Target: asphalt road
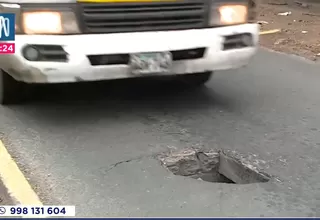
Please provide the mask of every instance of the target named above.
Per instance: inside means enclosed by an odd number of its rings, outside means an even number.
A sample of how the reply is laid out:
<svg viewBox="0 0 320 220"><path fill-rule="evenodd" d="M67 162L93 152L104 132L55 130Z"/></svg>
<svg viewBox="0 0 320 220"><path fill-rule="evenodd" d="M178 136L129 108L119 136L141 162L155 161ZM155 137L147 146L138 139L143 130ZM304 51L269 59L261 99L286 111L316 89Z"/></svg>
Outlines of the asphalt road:
<svg viewBox="0 0 320 220"><path fill-rule="evenodd" d="M50 87L36 89L38 94L34 101L24 106L0 108L0 128L2 138L8 149L24 172L45 204L57 204L76 205L77 216L261 216L320 216L320 65L310 63L304 60L263 50L254 58L249 66L240 70L217 72L205 89L193 90L175 89L173 85L152 81L127 81L66 87ZM173 175L163 168L152 156L169 149L180 149L192 146L202 146L208 148L229 149L255 157L274 178L272 182L246 185L224 184L215 184Z"/></svg>
<svg viewBox="0 0 320 220"><path fill-rule="evenodd" d="M3 205L14 205L15 203L12 199L8 193L7 189L6 188L0 180L0 206ZM1 214L1 208L0 210L0 216Z"/></svg>

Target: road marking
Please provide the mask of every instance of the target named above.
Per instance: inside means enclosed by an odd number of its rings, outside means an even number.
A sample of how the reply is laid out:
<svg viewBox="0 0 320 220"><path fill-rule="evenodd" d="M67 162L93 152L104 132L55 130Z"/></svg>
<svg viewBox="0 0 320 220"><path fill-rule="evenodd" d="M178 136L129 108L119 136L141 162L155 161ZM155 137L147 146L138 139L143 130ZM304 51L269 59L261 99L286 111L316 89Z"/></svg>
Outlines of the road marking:
<svg viewBox="0 0 320 220"><path fill-rule="evenodd" d="M274 29L272 30L262 31L261 30L259 34L261 35L270 34L281 32L281 29Z"/></svg>
<svg viewBox="0 0 320 220"><path fill-rule="evenodd" d="M41 206L43 205L38 196L34 191L29 183L7 150L3 144L0 139L0 177L5 187L7 188L10 195L15 200L22 206L26 205L30 205Z"/></svg>

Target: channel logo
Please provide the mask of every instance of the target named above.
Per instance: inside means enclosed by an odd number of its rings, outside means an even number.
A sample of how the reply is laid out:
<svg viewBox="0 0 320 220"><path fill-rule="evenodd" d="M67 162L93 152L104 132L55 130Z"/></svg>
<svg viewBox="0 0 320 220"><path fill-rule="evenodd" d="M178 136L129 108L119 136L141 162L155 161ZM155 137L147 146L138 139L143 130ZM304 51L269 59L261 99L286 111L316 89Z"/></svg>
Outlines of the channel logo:
<svg viewBox="0 0 320 220"><path fill-rule="evenodd" d="M10 13L0 13L0 41L14 41L15 39L15 14Z"/></svg>
<svg viewBox="0 0 320 220"><path fill-rule="evenodd" d="M0 54L13 54L15 51L15 45L13 41L15 41L15 14L9 13L0 13ZM10 43L4 43L8 41L11 41Z"/></svg>

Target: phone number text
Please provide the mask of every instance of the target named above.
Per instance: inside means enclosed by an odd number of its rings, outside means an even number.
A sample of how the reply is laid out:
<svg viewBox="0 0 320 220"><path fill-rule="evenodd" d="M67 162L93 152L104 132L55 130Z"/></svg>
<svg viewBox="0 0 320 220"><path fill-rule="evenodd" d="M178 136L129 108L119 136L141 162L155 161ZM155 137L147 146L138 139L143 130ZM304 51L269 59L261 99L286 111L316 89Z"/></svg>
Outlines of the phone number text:
<svg viewBox="0 0 320 220"><path fill-rule="evenodd" d="M0 209L0 216L75 216L75 206L1 206Z"/></svg>

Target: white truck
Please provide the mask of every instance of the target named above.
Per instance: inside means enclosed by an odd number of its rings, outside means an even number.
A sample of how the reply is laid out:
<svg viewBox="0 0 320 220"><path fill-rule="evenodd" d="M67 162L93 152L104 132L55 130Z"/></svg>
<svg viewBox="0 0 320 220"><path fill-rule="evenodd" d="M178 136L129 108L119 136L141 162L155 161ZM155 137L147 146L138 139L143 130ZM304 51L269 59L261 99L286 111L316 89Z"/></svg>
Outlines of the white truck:
<svg viewBox="0 0 320 220"><path fill-rule="evenodd" d="M16 18L15 54L5 55L0 55L0 104L5 105L18 103L21 97L25 92L29 84L62 83L74 83L82 81L94 81L149 76L169 76L187 82L191 85L201 85L208 81L214 70L232 69L238 68L247 64L257 51L259 36L259 26L255 21L255 3L251 0L123 0L3 0L0 4L0 13L14 13Z"/></svg>

